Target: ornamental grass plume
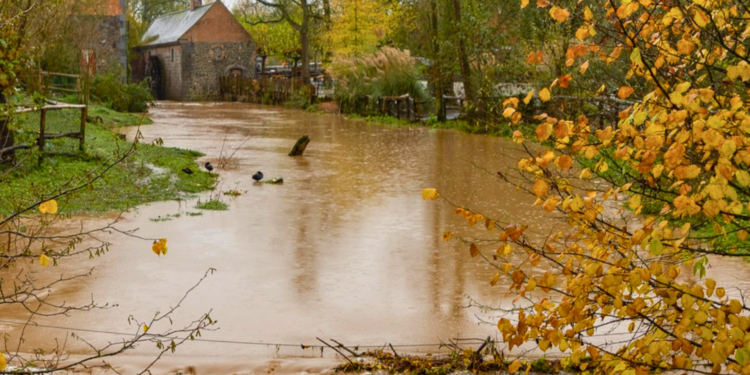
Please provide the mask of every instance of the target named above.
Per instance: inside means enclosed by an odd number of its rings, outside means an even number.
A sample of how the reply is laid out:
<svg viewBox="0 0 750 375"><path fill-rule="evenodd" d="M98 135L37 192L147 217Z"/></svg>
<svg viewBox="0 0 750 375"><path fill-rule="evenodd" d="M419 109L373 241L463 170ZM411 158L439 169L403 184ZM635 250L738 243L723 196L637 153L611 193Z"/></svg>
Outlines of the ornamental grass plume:
<svg viewBox="0 0 750 375"><path fill-rule="evenodd" d="M396 96L408 94L413 97L419 99L425 98L426 94L418 82L420 73L416 66L416 62L409 52L390 47L383 47L372 54L361 56L342 56L335 58L331 68L332 77L337 81L335 96L340 103L351 104L360 98L367 96L375 98L385 96Z"/></svg>

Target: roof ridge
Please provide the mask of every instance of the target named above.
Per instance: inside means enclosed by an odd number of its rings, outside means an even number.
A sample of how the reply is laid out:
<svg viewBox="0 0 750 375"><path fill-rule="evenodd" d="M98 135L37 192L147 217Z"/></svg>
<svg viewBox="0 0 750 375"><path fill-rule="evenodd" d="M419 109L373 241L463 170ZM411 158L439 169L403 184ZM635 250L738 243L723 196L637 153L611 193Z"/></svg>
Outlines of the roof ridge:
<svg viewBox="0 0 750 375"><path fill-rule="evenodd" d="M163 14L156 18L152 22L152 23L160 18L173 15L180 13L187 12L191 12L200 8L211 6L220 1L216 0L212 2L207 4L202 5L193 9L188 8L183 10L179 10Z"/></svg>

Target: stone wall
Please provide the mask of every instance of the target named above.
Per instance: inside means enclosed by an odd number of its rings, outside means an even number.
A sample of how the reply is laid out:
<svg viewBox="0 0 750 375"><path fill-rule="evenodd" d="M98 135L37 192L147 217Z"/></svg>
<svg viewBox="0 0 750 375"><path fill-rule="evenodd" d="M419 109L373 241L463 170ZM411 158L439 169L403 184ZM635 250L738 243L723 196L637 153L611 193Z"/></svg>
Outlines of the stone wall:
<svg viewBox="0 0 750 375"><path fill-rule="evenodd" d="M93 43L89 48L96 50L97 62L97 73L121 73L125 78L127 71L127 23L124 15L118 15L116 16L100 16L100 22L97 35L93 39Z"/></svg>
<svg viewBox="0 0 750 375"><path fill-rule="evenodd" d="M253 77L255 73L254 69L255 53L255 45L251 42L181 42L182 50L183 73L182 78L182 100L212 100L219 99L219 77L227 75L234 69L242 72L243 76Z"/></svg>

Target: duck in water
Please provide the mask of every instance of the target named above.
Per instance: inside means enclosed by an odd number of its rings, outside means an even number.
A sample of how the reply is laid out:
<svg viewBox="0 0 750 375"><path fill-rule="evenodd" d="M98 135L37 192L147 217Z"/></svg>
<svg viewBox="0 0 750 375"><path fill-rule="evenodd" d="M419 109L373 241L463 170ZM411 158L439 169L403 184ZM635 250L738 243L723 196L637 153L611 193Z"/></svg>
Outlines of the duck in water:
<svg viewBox="0 0 750 375"><path fill-rule="evenodd" d="M259 171L253 175L252 178L254 181L258 182L262 180L264 176L262 172L260 171Z"/></svg>

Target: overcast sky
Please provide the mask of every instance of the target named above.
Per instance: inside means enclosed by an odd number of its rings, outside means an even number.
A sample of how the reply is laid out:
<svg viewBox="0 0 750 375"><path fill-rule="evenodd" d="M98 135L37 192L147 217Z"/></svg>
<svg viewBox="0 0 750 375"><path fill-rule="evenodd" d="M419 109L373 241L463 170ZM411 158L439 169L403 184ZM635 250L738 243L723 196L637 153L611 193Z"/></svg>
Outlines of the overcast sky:
<svg viewBox="0 0 750 375"><path fill-rule="evenodd" d="M231 11L234 5L238 0L222 0L223 2L227 7L230 11Z"/></svg>

